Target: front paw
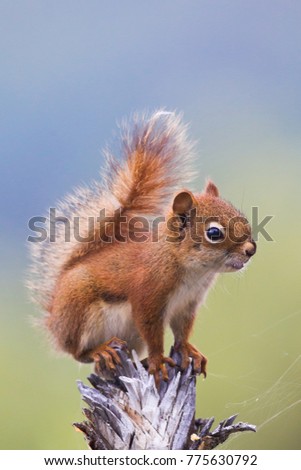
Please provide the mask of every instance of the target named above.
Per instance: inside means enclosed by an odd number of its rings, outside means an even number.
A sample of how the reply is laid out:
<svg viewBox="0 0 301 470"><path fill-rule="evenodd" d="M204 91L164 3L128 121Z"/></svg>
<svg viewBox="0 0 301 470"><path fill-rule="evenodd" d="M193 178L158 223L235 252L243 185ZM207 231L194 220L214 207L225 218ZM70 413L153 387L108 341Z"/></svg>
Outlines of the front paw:
<svg viewBox="0 0 301 470"><path fill-rule="evenodd" d="M190 363L190 358L194 359L193 360L192 366L193 368L193 372L197 374L203 374L205 379L207 375L206 365L207 366L208 359L196 348L192 344L188 343L180 343L175 345L175 350L181 353L181 367L184 371Z"/></svg>
<svg viewBox="0 0 301 470"><path fill-rule="evenodd" d="M168 364L173 367L176 365L174 361L169 357L166 357L161 354L159 355L150 355L148 358L148 372L154 376L155 383L157 388L159 388L161 379L165 380L163 381L168 381L168 372L165 364Z"/></svg>

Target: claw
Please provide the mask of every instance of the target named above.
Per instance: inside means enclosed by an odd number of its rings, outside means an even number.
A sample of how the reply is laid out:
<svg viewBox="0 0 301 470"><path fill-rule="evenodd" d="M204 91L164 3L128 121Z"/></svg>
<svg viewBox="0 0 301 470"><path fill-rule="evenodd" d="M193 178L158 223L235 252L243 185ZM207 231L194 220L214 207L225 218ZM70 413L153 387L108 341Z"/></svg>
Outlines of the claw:
<svg viewBox="0 0 301 470"><path fill-rule="evenodd" d="M155 383L157 388L159 388L161 379L165 380L163 381L168 381L168 371L165 364L167 364L173 368L176 364L171 358L160 355L159 356L151 357L148 358L148 372L154 376Z"/></svg>
<svg viewBox="0 0 301 470"><path fill-rule="evenodd" d="M117 365L121 364L120 358L115 348L123 349L127 349L126 342L115 337L113 337L110 341L106 342L99 346L91 352L90 356L93 360L95 364L95 368L98 373L103 369L111 370L115 370Z"/></svg>
<svg viewBox="0 0 301 470"><path fill-rule="evenodd" d="M176 365L175 361L172 358L168 357L163 357L162 359L164 363L165 363L171 366L171 367L175 367Z"/></svg>
<svg viewBox="0 0 301 470"><path fill-rule="evenodd" d="M193 372L197 374L203 374L205 379L207 375L206 366L208 361L206 357L195 347L189 343L184 343L186 344L175 345L176 350L180 352L182 357L181 368L186 369L190 362L189 358L191 357L193 360Z"/></svg>

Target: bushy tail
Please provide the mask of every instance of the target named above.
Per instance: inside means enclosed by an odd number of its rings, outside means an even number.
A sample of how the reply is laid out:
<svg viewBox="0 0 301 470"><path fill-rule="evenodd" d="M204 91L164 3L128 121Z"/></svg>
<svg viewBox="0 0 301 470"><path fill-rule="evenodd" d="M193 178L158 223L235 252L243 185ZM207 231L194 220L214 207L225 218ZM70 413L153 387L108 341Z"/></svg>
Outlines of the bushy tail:
<svg viewBox="0 0 301 470"><path fill-rule="evenodd" d="M78 188L57 205L55 215L57 219L62 218L63 223L55 225L55 232L50 240L51 227L50 218L46 217L48 225L48 237L44 241L30 243L32 261L30 271L28 284L34 300L47 310L55 283L63 266L78 253L82 256L90 250L89 243L80 243L75 235L75 224L79 225L82 239L91 239L91 228L89 221L98 218L102 209L106 208L106 216L120 208L125 212L149 215L164 215L174 193L190 184L192 177L193 146L187 137L187 130L179 115L159 109L151 115L135 115L131 121L123 123L121 127L121 157L118 161L109 150L105 150L106 167L102 175L102 183L95 182L89 187Z"/></svg>
<svg viewBox="0 0 301 470"><path fill-rule="evenodd" d="M114 195L123 209L133 212L149 214L161 214L165 204L169 202L171 197L176 190L188 184L192 177L191 161L193 153L192 144L187 138L186 126L182 124L180 116L160 109L149 117L145 116L135 115L132 123L123 125L122 144L122 161L115 160L108 151L107 155L108 169L106 180L109 193Z"/></svg>

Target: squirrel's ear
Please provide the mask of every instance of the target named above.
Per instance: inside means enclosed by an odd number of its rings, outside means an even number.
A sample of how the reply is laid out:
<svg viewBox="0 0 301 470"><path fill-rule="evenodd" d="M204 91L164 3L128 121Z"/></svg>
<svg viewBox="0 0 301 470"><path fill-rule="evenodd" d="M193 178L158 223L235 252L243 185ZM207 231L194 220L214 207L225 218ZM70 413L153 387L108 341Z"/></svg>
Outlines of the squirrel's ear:
<svg viewBox="0 0 301 470"><path fill-rule="evenodd" d="M205 194L215 197L219 197L219 191L216 185L210 180L209 180L206 185L205 190Z"/></svg>
<svg viewBox="0 0 301 470"><path fill-rule="evenodd" d="M188 191L182 191L175 196L173 203L173 212L176 214L185 214L189 212L192 208L194 203L193 202L193 194Z"/></svg>

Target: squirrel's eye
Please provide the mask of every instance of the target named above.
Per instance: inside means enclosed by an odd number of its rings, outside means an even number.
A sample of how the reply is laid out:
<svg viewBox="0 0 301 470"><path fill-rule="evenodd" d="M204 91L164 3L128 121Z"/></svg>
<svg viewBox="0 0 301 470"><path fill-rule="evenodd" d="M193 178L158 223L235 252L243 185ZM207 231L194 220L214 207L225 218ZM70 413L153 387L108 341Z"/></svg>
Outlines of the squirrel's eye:
<svg viewBox="0 0 301 470"><path fill-rule="evenodd" d="M217 243L222 241L225 237L225 232L223 227L216 223L210 223L210 226L206 229L205 234L207 240L211 243Z"/></svg>

